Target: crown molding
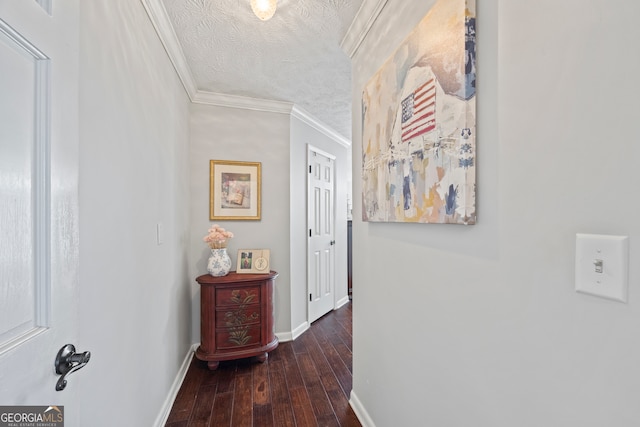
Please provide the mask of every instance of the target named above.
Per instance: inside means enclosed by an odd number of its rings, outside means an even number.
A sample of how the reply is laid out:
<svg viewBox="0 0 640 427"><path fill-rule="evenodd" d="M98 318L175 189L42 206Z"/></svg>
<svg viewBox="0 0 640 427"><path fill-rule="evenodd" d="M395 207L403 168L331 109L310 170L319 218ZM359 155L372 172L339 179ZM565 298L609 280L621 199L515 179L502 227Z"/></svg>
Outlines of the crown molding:
<svg viewBox="0 0 640 427"><path fill-rule="evenodd" d="M284 114L290 114L295 105L289 102L262 99L233 95L204 91L198 90L192 98L192 102L202 104L251 110Z"/></svg>
<svg viewBox="0 0 640 427"><path fill-rule="evenodd" d="M189 97L192 101L197 91L197 87L176 34L161 0L140 0L144 7L166 52L176 71Z"/></svg>
<svg viewBox="0 0 640 427"><path fill-rule="evenodd" d="M52 0L36 0L36 1L51 17L52 13Z"/></svg>
<svg viewBox="0 0 640 427"><path fill-rule="evenodd" d="M328 137L348 148L352 147L351 146L351 141L340 134L325 124L313 117L308 112L303 109L299 107L294 105L291 115L296 118L308 125L319 131Z"/></svg>
<svg viewBox="0 0 640 427"><path fill-rule="evenodd" d="M351 147L351 141L335 131L331 128L314 117L308 112L292 103L288 102L261 99L203 91L197 91L192 98L193 103L258 111L284 114L288 114L298 119L337 142L347 147Z"/></svg>
<svg viewBox="0 0 640 427"><path fill-rule="evenodd" d="M164 48L178 75L190 99L194 103L283 114L288 114L295 117L339 143L347 147L351 147L351 141L310 115L309 113L289 102L262 99L198 90L185 56L163 4L161 0L140 0L144 7ZM387 0L376 0L383 5L378 5L374 16L369 19L368 27L362 36L362 40ZM363 9L363 5L373 0L365 0L345 37L344 41L350 33ZM353 47L353 54L362 41L359 39L358 46Z"/></svg>
<svg viewBox="0 0 640 427"><path fill-rule="evenodd" d="M340 44L344 52L352 59L362 43L388 1L389 0L364 0L362 4Z"/></svg>

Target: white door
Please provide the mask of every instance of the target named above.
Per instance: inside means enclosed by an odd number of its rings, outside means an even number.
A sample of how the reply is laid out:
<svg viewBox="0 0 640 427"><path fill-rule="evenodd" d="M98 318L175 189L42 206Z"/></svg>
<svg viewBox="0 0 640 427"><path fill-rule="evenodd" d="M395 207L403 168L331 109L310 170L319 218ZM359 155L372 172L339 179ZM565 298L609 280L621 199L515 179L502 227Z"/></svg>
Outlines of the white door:
<svg viewBox="0 0 640 427"><path fill-rule="evenodd" d="M308 261L309 323L313 322L334 308L335 264L335 233L334 229L335 217L334 205L335 181L335 157L309 146L308 151L308 238Z"/></svg>
<svg viewBox="0 0 640 427"><path fill-rule="evenodd" d="M69 343L78 346L77 306L78 302L78 66L78 4L76 0L33 0L5 1L0 2L0 342L0 405L63 406L65 426L77 426L79 408L74 403L78 388L73 376L82 375L82 370L71 375L64 391L54 390L59 377L54 370L54 359L62 346Z"/></svg>

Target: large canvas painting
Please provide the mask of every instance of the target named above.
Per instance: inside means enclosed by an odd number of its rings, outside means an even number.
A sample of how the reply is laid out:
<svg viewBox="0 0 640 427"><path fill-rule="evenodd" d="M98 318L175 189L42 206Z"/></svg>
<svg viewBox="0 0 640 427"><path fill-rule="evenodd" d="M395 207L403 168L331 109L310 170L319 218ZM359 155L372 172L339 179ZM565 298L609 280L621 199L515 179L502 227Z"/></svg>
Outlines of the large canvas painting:
<svg viewBox="0 0 640 427"><path fill-rule="evenodd" d="M438 0L418 25L392 56L370 80L364 89L362 103L363 163L362 180L363 220L367 221L474 224L476 220L475 196L476 192L476 37L475 0Z"/></svg>

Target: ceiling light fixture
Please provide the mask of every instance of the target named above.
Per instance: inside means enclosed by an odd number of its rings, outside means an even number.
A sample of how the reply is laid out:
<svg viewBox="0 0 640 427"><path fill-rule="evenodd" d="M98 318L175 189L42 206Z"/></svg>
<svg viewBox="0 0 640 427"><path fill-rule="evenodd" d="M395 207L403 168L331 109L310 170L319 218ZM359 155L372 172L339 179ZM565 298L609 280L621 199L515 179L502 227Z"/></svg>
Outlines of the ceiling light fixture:
<svg viewBox="0 0 640 427"><path fill-rule="evenodd" d="M276 10L277 4L277 0L250 0L251 7L255 15L260 19L264 21L269 20L274 14Z"/></svg>

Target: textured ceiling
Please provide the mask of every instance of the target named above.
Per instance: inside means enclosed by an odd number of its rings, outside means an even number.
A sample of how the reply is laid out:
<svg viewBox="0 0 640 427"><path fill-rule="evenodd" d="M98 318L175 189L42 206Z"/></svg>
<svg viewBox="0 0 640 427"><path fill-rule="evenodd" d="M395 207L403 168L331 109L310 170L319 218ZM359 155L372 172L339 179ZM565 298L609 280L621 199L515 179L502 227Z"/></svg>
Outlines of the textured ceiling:
<svg viewBox="0 0 640 427"><path fill-rule="evenodd" d="M209 92L294 103L347 139L351 138L351 67L349 57L342 51L340 44L363 0L278 0L278 9L270 21L261 21L253 14L248 0L162 0L185 56L198 90Z"/></svg>

